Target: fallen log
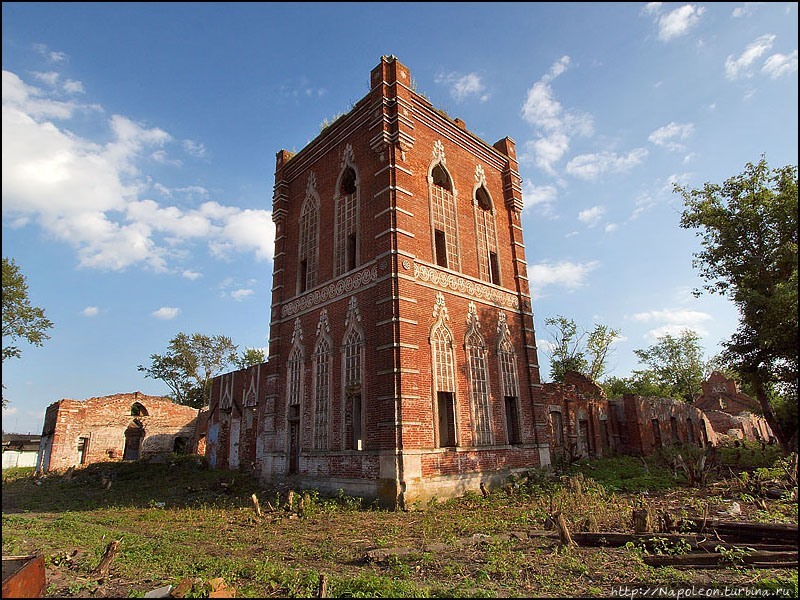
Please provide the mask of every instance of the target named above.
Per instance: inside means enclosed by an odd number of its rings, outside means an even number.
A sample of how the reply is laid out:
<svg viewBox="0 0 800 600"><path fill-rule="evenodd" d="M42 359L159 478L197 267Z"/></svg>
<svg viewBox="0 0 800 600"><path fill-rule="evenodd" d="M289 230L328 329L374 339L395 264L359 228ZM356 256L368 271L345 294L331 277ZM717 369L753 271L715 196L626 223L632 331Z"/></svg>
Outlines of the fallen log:
<svg viewBox="0 0 800 600"><path fill-rule="evenodd" d="M720 521L716 519L703 520L699 519L686 519L682 521L684 527L692 531L707 532L712 531L730 538L745 541L762 541L767 542L772 541L790 545L797 545L798 533L798 524L773 524L727 521Z"/></svg>
<svg viewBox="0 0 800 600"><path fill-rule="evenodd" d="M684 542L694 549L713 551L720 546L726 549L742 546L728 541L694 533L686 534L630 534L614 532L588 532L582 531L572 533L573 540L581 546L590 547L602 546L613 547L620 547L628 543L641 544L653 546L667 544L674 544ZM755 550L776 551L791 551L797 548L797 544L748 543L747 545Z"/></svg>
<svg viewBox="0 0 800 600"><path fill-rule="evenodd" d="M762 551L760 552L746 552L736 556L733 560L720 553L710 553L702 552L677 555L660 555L643 557L643 561L650 566L687 566L710 565L723 568L735 565L768 565L772 566L776 564L792 563L796 568L798 560L798 551L782 552L774 552Z"/></svg>
<svg viewBox="0 0 800 600"><path fill-rule="evenodd" d="M109 543L99 563L92 572L97 575L104 576L108 573L111 563L115 557L117 550L121 540L116 540Z"/></svg>

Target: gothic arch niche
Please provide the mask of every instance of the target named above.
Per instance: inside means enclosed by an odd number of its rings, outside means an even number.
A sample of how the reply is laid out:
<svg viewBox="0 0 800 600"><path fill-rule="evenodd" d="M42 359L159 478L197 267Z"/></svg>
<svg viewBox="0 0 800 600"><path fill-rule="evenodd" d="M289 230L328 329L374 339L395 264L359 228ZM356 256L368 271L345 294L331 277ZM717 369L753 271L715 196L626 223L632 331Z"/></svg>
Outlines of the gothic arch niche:
<svg viewBox="0 0 800 600"><path fill-rule="evenodd" d="M312 357L313 373L314 409L313 446L315 450L328 450L330 437L330 404L332 341L330 335L330 328L328 320L327 309L322 309L317 327L316 341Z"/></svg>
<svg viewBox="0 0 800 600"><path fill-rule="evenodd" d="M344 432L342 444L344 450L364 450L364 417L362 403L363 392L362 385L364 380L363 373L364 334L360 324L361 317L355 295L349 299L341 350L342 379L343 416Z"/></svg>
<svg viewBox="0 0 800 600"><path fill-rule="evenodd" d="M348 144L344 151L341 166L341 171L337 182L334 200L335 212L334 235L334 278L355 269L359 265L360 243L360 212L359 181L353 155L352 146Z"/></svg>
<svg viewBox="0 0 800 600"><path fill-rule="evenodd" d="M304 351L302 345L303 337L300 319L296 318L294 324L294 328L292 336L292 347L287 364L287 412L286 416L287 422L287 474L296 474L299 469L299 460L301 445L301 409L303 394Z"/></svg>
<svg viewBox="0 0 800 600"><path fill-rule="evenodd" d="M128 426L125 431L125 443L123 455L123 460L138 460L140 456L142 442L145 435L145 431L142 422L135 418Z"/></svg>
<svg viewBox="0 0 800 600"><path fill-rule="evenodd" d="M308 180L305 199L301 211L298 236L298 260L297 293L302 293L316 286L317 282L317 273L319 242L320 199L316 187L316 175L311 171Z"/></svg>
<svg viewBox="0 0 800 600"><path fill-rule="evenodd" d="M494 203L487 189L485 174L482 166L477 164L475 175L476 183L473 189L473 203L478 263L478 274L480 279L496 285L501 285L500 272L500 262L498 256L498 247Z"/></svg>
<svg viewBox="0 0 800 600"><path fill-rule="evenodd" d="M488 372L486 343L480 330L481 325L478 319L475 303L470 302L468 307L467 324L464 345L466 353L471 399L470 403L473 428L473 445L493 445L489 392L490 388Z"/></svg>
<svg viewBox="0 0 800 600"><path fill-rule="evenodd" d="M432 362L433 405L434 421L437 425L435 429L435 445L441 448L456 447L458 439L455 396L456 392L453 336L447 324L449 318L443 294L439 292L436 297L436 301L433 313L434 323L430 332L430 338Z"/></svg>
<svg viewBox="0 0 800 600"><path fill-rule="evenodd" d="M458 241L457 207L456 209L457 193L453 184L453 180L446 167L446 159L442 142L438 139L433 148L433 160L430 166L428 175L432 249L434 262L441 267L460 271L460 257Z"/></svg>

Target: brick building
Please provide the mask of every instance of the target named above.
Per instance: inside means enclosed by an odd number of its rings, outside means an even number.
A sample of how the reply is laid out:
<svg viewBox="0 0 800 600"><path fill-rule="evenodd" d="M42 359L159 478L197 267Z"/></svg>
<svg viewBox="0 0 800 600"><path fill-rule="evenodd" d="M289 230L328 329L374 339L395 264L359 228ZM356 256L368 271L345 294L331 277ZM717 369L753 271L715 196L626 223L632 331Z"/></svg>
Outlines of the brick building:
<svg viewBox="0 0 800 600"><path fill-rule="evenodd" d="M738 439L742 439L754 441L769 441L774 438L773 432L764 418L758 401L741 392L736 381L715 370L702 385L702 392L694 399L694 406L704 411L717 434L724 435Z"/></svg>
<svg viewBox="0 0 800 600"><path fill-rule="evenodd" d="M194 440L198 413L197 409L176 404L168 398L146 395L136 392L91 398L84 400L63 399L50 405L46 412L37 461L37 472L42 473L90 463L114 460L134 460L163 452L183 452L194 451Z"/></svg>
<svg viewBox="0 0 800 600"><path fill-rule="evenodd" d="M219 465L250 464L264 480L290 477L294 485L375 498L392 507L454 495L522 469L550 464L520 216L523 205L514 141L505 137L492 146L468 131L462 121L448 117L413 89L409 70L394 57L385 55L371 72L369 93L296 155L284 150L277 154L273 206L276 231L268 361L255 374L238 372L214 379L206 453ZM244 388L254 392L240 405Z"/></svg>

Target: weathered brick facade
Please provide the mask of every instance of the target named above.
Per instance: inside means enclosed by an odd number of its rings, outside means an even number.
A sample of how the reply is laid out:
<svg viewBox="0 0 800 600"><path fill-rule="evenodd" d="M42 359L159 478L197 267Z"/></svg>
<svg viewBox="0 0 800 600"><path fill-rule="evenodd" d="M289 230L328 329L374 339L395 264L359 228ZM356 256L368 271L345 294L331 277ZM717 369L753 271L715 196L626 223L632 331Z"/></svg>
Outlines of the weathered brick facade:
<svg viewBox="0 0 800 600"><path fill-rule="evenodd" d="M774 438L774 434L761 413L761 408L758 401L740 392L736 381L727 377L722 373L715 371L709 377L707 381L702 384L702 392L694 401L694 405L705 412L717 434L742 439L754 441L769 441Z"/></svg>
<svg viewBox="0 0 800 600"><path fill-rule="evenodd" d="M214 465L252 464L264 480L290 477L295 485L373 497L390 506L405 506L437 496L448 497L519 469L550 464L520 217L523 204L514 142L507 137L491 146L466 130L462 121L450 119L413 90L409 70L393 57L384 57L370 75L370 93L296 155L283 150L277 154L273 208L276 230L268 362L258 368L254 407L240 406L242 389L252 387L253 373L239 371L215 379L207 441L207 454ZM229 407L221 402L227 385L233 389Z"/></svg>
<svg viewBox="0 0 800 600"><path fill-rule="evenodd" d="M46 472L84 464L125 459L133 460L159 453L176 451L187 452L194 451L194 440L198 410L190 407L175 404L168 398L146 395L134 392L80 400L63 399L50 405L46 412L37 464L37 472Z"/></svg>

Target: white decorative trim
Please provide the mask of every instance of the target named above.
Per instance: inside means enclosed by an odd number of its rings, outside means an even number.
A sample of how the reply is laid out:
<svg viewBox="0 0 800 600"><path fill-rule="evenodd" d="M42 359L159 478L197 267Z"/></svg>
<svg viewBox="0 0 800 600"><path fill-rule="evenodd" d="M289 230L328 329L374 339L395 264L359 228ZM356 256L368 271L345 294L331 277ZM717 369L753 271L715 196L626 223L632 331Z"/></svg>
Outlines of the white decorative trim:
<svg viewBox="0 0 800 600"><path fill-rule="evenodd" d="M347 144L343 152L342 160L340 166L340 170L344 170L349 164L351 166L355 164L353 149L351 144Z"/></svg>
<svg viewBox="0 0 800 600"><path fill-rule="evenodd" d="M318 338L322 335L327 337L330 333L330 328L328 316L326 308L323 308L320 313L320 317L317 326L316 335Z"/></svg>
<svg viewBox="0 0 800 600"><path fill-rule="evenodd" d="M434 163L440 163L446 166L446 161L445 152L443 144L441 140L437 140L434 144L433 149L433 155Z"/></svg>
<svg viewBox="0 0 800 600"><path fill-rule="evenodd" d="M493 287L472 281L459 276L428 267L415 262L414 269L414 277L423 282L429 282L434 285L443 288L448 288L461 293L483 301L487 301L516 310L519 310L519 301L516 295L502 291Z"/></svg>
<svg viewBox="0 0 800 600"><path fill-rule="evenodd" d="M284 319L299 312L351 292L372 282L378 278L378 270L376 264L359 271L355 272L337 280L283 305L281 312Z"/></svg>
<svg viewBox="0 0 800 600"><path fill-rule="evenodd" d="M302 328L300 319L299 317L294 320L294 327L290 343L292 347L296 344L302 344L303 340Z"/></svg>
<svg viewBox="0 0 800 600"><path fill-rule="evenodd" d="M314 172L310 170L309 174L306 191L306 197L310 195L317 195L316 188L316 176Z"/></svg>
<svg viewBox="0 0 800 600"><path fill-rule="evenodd" d="M446 308L444 295L440 292L437 292L435 303L432 315L437 323L440 319L443 323L449 321L449 316L447 308Z"/></svg>
<svg viewBox="0 0 800 600"><path fill-rule="evenodd" d="M348 305L347 312L345 320L345 329L347 332L350 328L351 324L355 327L358 327L361 320L360 311L359 313L358 304L355 296L351 296L350 300L348 301Z"/></svg>
<svg viewBox="0 0 800 600"><path fill-rule="evenodd" d="M486 187L486 178L484 170L481 164L477 164L475 172L475 178L477 187Z"/></svg>

